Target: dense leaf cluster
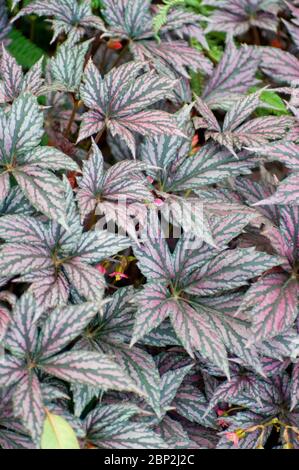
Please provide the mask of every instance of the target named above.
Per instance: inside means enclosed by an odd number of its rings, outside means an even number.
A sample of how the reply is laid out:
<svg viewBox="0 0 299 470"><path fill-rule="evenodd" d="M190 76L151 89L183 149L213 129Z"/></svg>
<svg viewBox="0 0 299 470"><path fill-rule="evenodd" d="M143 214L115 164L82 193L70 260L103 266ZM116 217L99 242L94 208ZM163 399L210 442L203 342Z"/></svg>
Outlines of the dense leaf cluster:
<svg viewBox="0 0 299 470"><path fill-rule="evenodd" d="M0 447L6 449L63 447L80 448L178 448L299 448L299 87L299 2L274 0L161 1L141 0L64 0L0 1ZM50 39L44 56L31 67L21 67L13 53L14 30L27 34L30 25L30 40L40 46L35 26Z"/></svg>

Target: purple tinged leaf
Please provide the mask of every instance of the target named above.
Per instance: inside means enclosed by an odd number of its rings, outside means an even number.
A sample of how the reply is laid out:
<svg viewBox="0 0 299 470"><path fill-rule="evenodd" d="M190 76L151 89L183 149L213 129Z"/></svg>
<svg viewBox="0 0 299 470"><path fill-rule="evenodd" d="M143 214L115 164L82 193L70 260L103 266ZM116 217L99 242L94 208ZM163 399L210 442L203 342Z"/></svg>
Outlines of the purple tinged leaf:
<svg viewBox="0 0 299 470"><path fill-rule="evenodd" d="M32 204L35 207L50 218L55 220L65 227L68 227L65 218L65 194L63 185L59 179L50 172L46 170L33 166L28 165L14 171L14 175L20 187ZM55 194L51 191L54 186L55 188Z"/></svg>
<svg viewBox="0 0 299 470"><path fill-rule="evenodd" d="M273 205L271 204L297 206L299 203L299 193L298 189L299 181L299 173L294 173L286 178L279 184L278 188L274 194L268 198L263 200L255 205Z"/></svg>
<svg viewBox="0 0 299 470"><path fill-rule="evenodd" d="M8 196L10 189L10 183L9 174L7 173L3 174L0 174L0 202L4 201L7 196Z"/></svg>
<svg viewBox="0 0 299 470"><path fill-rule="evenodd" d="M127 374L139 390L141 390L145 401L150 405L158 417L161 416L160 399L160 378L159 373L152 357L145 351L137 347L133 347L129 348L129 346L117 343L117 341L110 346L108 337L107 346L103 345L104 352L107 354L112 354L119 365Z"/></svg>
<svg viewBox="0 0 299 470"><path fill-rule="evenodd" d="M185 135L177 128L174 118L166 112L151 110L145 111L145 108L168 96L173 87L173 81L165 77L152 73L146 73L140 74L144 67L144 62L128 63L113 69L103 79L90 61L85 69L84 82L80 88L80 95L86 106L95 108L84 115L78 140L79 141L102 129L104 125L110 130L113 136L117 135L125 141L135 157L135 144L131 131L139 132L144 135L168 134Z"/></svg>
<svg viewBox="0 0 299 470"><path fill-rule="evenodd" d="M59 378L70 382L96 386L103 390L113 389L114 390L135 392L140 394L140 391L123 371L118 364L109 357L99 353L83 351L71 351L59 355L46 360L41 361L39 365L44 371Z"/></svg>
<svg viewBox="0 0 299 470"><path fill-rule="evenodd" d="M256 165L256 161L247 153L238 153L238 160L228 149L221 149L220 146L208 143L203 146L195 155L185 159L182 163L176 170L173 179L168 188L169 191L182 191L190 189L198 189L206 185L215 183L230 177L236 176L242 174L249 174L251 167Z"/></svg>
<svg viewBox="0 0 299 470"><path fill-rule="evenodd" d="M103 0L102 3L104 7L103 14L110 27L112 34L118 37L142 39L153 35L152 26L152 20L150 10L151 0L136 0L133 2L129 0L121 0L117 2L114 0Z"/></svg>
<svg viewBox="0 0 299 470"><path fill-rule="evenodd" d="M84 303L80 305L61 307L57 308L51 313L43 324L42 331L41 348L43 359L53 355L64 349L71 341L80 335L83 330L95 316L98 310L97 306L93 303Z"/></svg>
<svg viewBox="0 0 299 470"><path fill-rule="evenodd" d="M29 165L36 166L40 168L45 169L56 171L63 170L76 171L80 171L79 166L68 156L54 147L42 146L44 147L38 147L32 151L27 153L20 158L20 163L23 165Z"/></svg>
<svg viewBox="0 0 299 470"><path fill-rule="evenodd" d="M37 377L34 372L29 372L25 374L16 387L14 394L14 414L19 417L27 430L29 431L32 438L38 447L39 445L44 421L45 413L40 385Z"/></svg>
<svg viewBox="0 0 299 470"><path fill-rule="evenodd" d="M167 18L167 22L161 29L161 33L164 34L170 31L180 39L189 38L195 38L204 48L208 50L209 46L207 42L205 37L205 33L199 23L203 19L201 15L197 15L191 11L180 8L178 4L178 7L169 11Z"/></svg>
<svg viewBox="0 0 299 470"><path fill-rule="evenodd" d="M297 48L299 47L299 30L298 26L299 14L299 8L286 1L285 2L286 4L291 11L294 18L292 18L291 22L289 22L283 19L282 20L286 27L294 43Z"/></svg>
<svg viewBox="0 0 299 470"><path fill-rule="evenodd" d="M202 98L211 109L220 108L229 109L232 103L238 99L248 91L249 87L256 85L258 82L255 78L255 74L260 60L259 55L254 47L241 46L238 50L231 39L227 44L223 57L217 66L213 74L207 83L202 94Z"/></svg>
<svg viewBox="0 0 299 470"><path fill-rule="evenodd" d="M0 305L0 343L2 342L8 328L11 318L10 311L2 305Z"/></svg>
<svg viewBox="0 0 299 470"><path fill-rule="evenodd" d="M299 401L299 363L297 363L293 365L292 377L291 382L291 410L295 409L298 405Z"/></svg>
<svg viewBox="0 0 299 470"><path fill-rule="evenodd" d="M0 157L2 165L12 163L13 157L32 149L39 144L43 134L43 117L36 100L33 96L27 93L26 92L14 101L8 114L0 113Z"/></svg>
<svg viewBox="0 0 299 470"><path fill-rule="evenodd" d="M22 67L18 65L15 59L9 54L4 46L2 46L2 55L0 63L0 73L1 77L0 88L0 103L12 102L19 94L22 84L23 76Z"/></svg>
<svg viewBox="0 0 299 470"><path fill-rule="evenodd" d="M249 95L237 101L226 114L223 124L223 131L232 131L236 130L239 125L256 109L259 104L260 100L260 92L256 92Z"/></svg>
<svg viewBox="0 0 299 470"><path fill-rule="evenodd" d="M10 278L19 274L24 274L36 271L37 270L42 270L52 266L53 263L49 255L48 250L40 246L32 246L28 244L16 243L13 243L2 246L0 253L0 266L2 274L10 277Z"/></svg>
<svg viewBox="0 0 299 470"><path fill-rule="evenodd" d="M261 67L263 72L271 77L275 81L282 82L293 85L298 84L299 80L299 60L292 54L286 51L276 48L265 47L261 49L262 53L262 58Z"/></svg>
<svg viewBox="0 0 299 470"><path fill-rule="evenodd" d="M252 328L252 341L260 341L265 339L269 339L278 335L292 326L297 316L297 304L298 288L297 281L286 275L282 274L272 274L263 278L256 283L252 289L253 297L251 304L253 307L250 313L253 321Z"/></svg>
<svg viewBox="0 0 299 470"><path fill-rule="evenodd" d="M295 171L299 171L299 145L292 142L283 140L283 141L273 143L260 146L255 146L251 150L257 153L262 156L266 157L270 161L280 161L286 165L289 168Z"/></svg>
<svg viewBox="0 0 299 470"><path fill-rule="evenodd" d="M161 284L148 283L140 293L135 296L136 301L138 306L138 310L136 314L133 334L131 344L131 346L152 330L157 327L168 317L171 310L176 307L175 303L170 299L169 299L167 287Z"/></svg>
<svg viewBox="0 0 299 470"><path fill-rule="evenodd" d="M197 110L203 118L204 122L201 126L197 125L196 127L209 128L207 129L221 132L221 129L216 118L206 103L199 97L196 98L195 106Z"/></svg>
<svg viewBox="0 0 299 470"><path fill-rule="evenodd" d="M216 427L216 422L214 413L208 416L204 416L208 406L208 402L202 392L195 386L191 384L184 384L180 389L174 401L173 400L173 405L177 413L193 423L197 423L212 429Z"/></svg>
<svg viewBox="0 0 299 470"><path fill-rule="evenodd" d="M95 300L95 301L102 300L104 294L105 286L105 281L103 276L97 269L82 262L80 257L77 257L63 264L63 270L66 275L68 280L75 288L81 296L85 297L85 299L90 301Z"/></svg>
<svg viewBox="0 0 299 470"><path fill-rule="evenodd" d="M103 203L107 200L115 201L115 211L118 212L119 204L122 199L124 202L139 201L149 201L153 198L145 182L144 175L140 172L146 167L143 163L135 161L126 161L120 162L110 167L107 172L104 172L103 165L104 161L100 150L93 141L92 148L92 154L88 161L84 162L83 167L83 174L82 178L78 178L78 184L77 199L82 220L87 215L97 208L97 210L102 209L104 213L107 206Z"/></svg>
<svg viewBox="0 0 299 470"><path fill-rule="evenodd" d="M261 274L279 263L279 258L255 251L254 248L225 251L221 253L203 267L200 272L195 272L191 277L186 291L196 295L213 295L224 290L223 285L225 285L225 290L233 289L247 284L250 279Z"/></svg>
<svg viewBox="0 0 299 470"><path fill-rule="evenodd" d="M86 54L90 45L90 40L76 45L72 45L67 42L60 46L55 57L50 60L49 68L53 83L57 87L62 91L77 92L80 84L83 73L85 57Z"/></svg>
<svg viewBox="0 0 299 470"><path fill-rule="evenodd" d="M106 258L130 247L132 242L127 237L112 233L107 230L97 229L91 232L84 233L81 237L76 249L79 261L86 263L94 264Z"/></svg>
<svg viewBox="0 0 299 470"><path fill-rule="evenodd" d="M25 373L24 368L24 361L8 354L6 354L0 358L0 387L9 387L17 383L23 377Z"/></svg>
<svg viewBox="0 0 299 470"><path fill-rule="evenodd" d="M60 272L58 276L54 269L50 269L39 273L38 275L34 272L33 282L30 287L28 291L32 292L35 298L38 305L43 307L52 308L58 305L66 305L69 297L70 289L69 284L64 274Z"/></svg>
<svg viewBox="0 0 299 470"><path fill-rule="evenodd" d="M139 246L134 246L134 253L138 259L138 265L141 271L146 277L148 281L157 281L164 282L174 277L174 271L172 257L163 233L160 228L156 224L156 220L149 219L148 223L146 226L147 230L145 243Z"/></svg>
<svg viewBox="0 0 299 470"><path fill-rule="evenodd" d="M83 37L85 33L85 28L90 27L105 31L105 26L103 22L99 17L92 14L92 11L90 1L79 2L76 0L62 0L58 3L54 0L36 0L20 10L20 12L14 17L14 21L23 16L34 14L40 16L54 16L54 20L51 20L54 31L52 42L56 40L60 33L69 34L68 41L71 44L75 43Z"/></svg>
<svg viewBox="0 0 299 470"><path fill-rule="evenodd" d="M213 69L212 62L204 56L202 52L195 50L189 46L187 42L183 41L166 41L161 41L158 45L155 41L132 42L131 47L132 52L135 58L139 60L152 60L154 67L156 62L158 64L161 62L165 66L174 71L184 78L191 79L188 70L191 70L204 73L206 75L211 75ZM158 70L159 65L155 66Z"/></svg>
<svg viewBox="0 0 299 470"><path fill-rule="evenodd" d="M224 371L228 377L229 373L226 350L222 342L220 342L217 333L210 322L209 317L203 312L197 312L186 302L172 301L172 309L170 313L170 319L175 332L190 356L194 358L194 350L200 351L201 355L210 360Z"/></svg>
<svg viewBox="0 0 299 470"><path fill-rule="evenodd" d="M24 357L35 349L37 342L37 328L36 324L42 313L42 309L37 306L34 297L29 293L25 293L17 302L13 312L10 327L5 339L5 345L14 355Z"/></svg>
<svg viewBox="0 0 299 470"><path fill-rule="evenodd" d="M272 2L273 5L268 6L267 2L246 0L228 0L230 1L215 2L211 1L205 2L216 7L208 21L208 26L206 32L217 31L227 32L228 33L235 36L242 35L248 31L252 27L257 27L276 32L278 21L276 15L279 10L278 2Z"/></svg>
<svg viewBox="0 0 299 470"><path fill-rule="evenodd" d="M0 218L0 238L8 242L16 243L21 240L25 240L26 238L26 243L30 244L34 246L44 246L45 230L44 225L33 217L31 217L20 215L15 216L13 215L8 215Z"/></svg>
<svg viewBox="0 0 299 470"><path fill-rule="evenodd" d="M86 419L87 435L86 440L100 448L113 449L163 449L167 448L167 444L162 440L160 436L143 423L133 422L129 421L130 417L138 413L136 406L132 409L132 405L126 404L120 405L102 405L90 413Z"/></svg>
<svg viewBox="0 0 299 470"><path fill-rule="evenodd" d="M186 376L194 366L193 364L183 367L174 370L170 370L162 375L161 382L161 402L162 410L166 413L169 407L171 408L172 403L175 398L178 391Z"/></svg>

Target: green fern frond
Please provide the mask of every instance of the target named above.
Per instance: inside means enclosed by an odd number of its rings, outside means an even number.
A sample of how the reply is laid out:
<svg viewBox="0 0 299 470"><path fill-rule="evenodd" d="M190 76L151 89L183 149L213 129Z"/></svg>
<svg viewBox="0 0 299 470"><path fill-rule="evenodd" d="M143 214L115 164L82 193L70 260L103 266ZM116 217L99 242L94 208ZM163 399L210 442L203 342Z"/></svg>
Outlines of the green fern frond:
<svg viewBox="0 0 299 470"><path fill-rule="evenodd" d="M185 0L163 0L164 5L160 5L158 6L158 10L159 10L157 14L153 19L153 28L156 36L158 36L158 34L161 29L167 22L167 17L170 10L174 7L178 5L183 5L185 4Z"/></svg>
<svg viewBox="0 0 299 470"><path fill-rule="evenodd" d="M8 46L9 51L15 58L20 65L26 69L28 69L34 65L44 54L45 56L45 51L36 45L23 35L18 29L13 29L9 34L10 42Z"/></svg>

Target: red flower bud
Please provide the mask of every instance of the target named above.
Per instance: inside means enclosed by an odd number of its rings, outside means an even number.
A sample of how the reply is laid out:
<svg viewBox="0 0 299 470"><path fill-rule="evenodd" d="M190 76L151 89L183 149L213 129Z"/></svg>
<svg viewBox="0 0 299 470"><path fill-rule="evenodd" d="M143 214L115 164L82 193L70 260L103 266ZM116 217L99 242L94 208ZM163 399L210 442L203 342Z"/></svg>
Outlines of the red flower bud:
<svg viewBox="0 0 299 470"><path fill-rule="evenodd" d="M123 48L123 46L121 42L116 40L111 39L107 42L107 46L109 49L118 50L119 50Z"/></svg>

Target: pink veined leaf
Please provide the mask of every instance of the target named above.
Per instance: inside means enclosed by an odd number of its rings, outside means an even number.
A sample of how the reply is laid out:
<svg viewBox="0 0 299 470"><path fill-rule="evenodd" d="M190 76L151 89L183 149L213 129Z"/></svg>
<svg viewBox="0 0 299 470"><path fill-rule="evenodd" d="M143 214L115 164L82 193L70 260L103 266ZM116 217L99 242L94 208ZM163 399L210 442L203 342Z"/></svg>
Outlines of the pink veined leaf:
<svg viewBox="0 0 299 470"><path fill-rule="evenodd" d="M32 370L27 373L26 372L18 384L15 390L13 400L14 411L15 415L19 417L27 430L28 430L33 440L38 447L39 445L43 428L43 424L45 415L45 412L40 385L37 376Z"/></svg>
<svg viewBox="0 0 299 470"><path fill-rule="evenodd" d="M277 360L270 357L265 357L265 356L261 358L262 367L267 377L269 377L281 374L282 372L286 370L290 363L289 359L282 361Z"/></svg>
<svg viewBox="0 0 299 470"><path fill-rule="evenodd" d="M268 75L275 81L282 82L293 85L299 82L299 60L292 54L286 51L276 48L265 47L267 48L262 48L262 58L261 67L264 73Z"/></svg>
<svg viewBox="0 0 299 470"><path fill-rule="evenodd" d="M3 178L3 174L7 174L7 165L9 165L9 173L13 175L22 191L36 209L65 225L65 190L61 182L55 175L46 169L45 157L49 156L49 170L55 169L54 161L56 161L58 170L64 167L76 168L75 165L60 152L56 152L45 147L40 152L38 146L44 133L43 126L43 117L35 97L28 93L24 93L15 100L7 113L0 113L0 173L2 186L0 193L5 194L9 189L7 176ZM26 163L26 155L29 160L35 158L35 164ZM52 191L54 186L57 190L54 196ZM32 151L36 150L34 157ZM39 162L42 168L38 168Z"/></svg>
<svg viewBox="0 0 299 470"><path fill-rule="evenodd" d="M41 350L44 359L57 353L61 350L81 333L88 324L95 316L98 310L97 306L92 302L79 305L63 307L59 307L54 310L44 323L42 330Z"/></svg>
<svg viewBox="0 0 299 470"><path fill-rule="evenodd" d="M7 36L11 29L11 26L9 22L8 15L8 11L6 3L6 2L1 1L0 12L1 10L0 19L0 42L4 43L4 45L7 41Z"/></svg>
<svg viewBox="0 0 299 470"><path fill-rule="evenodd" d="M287 329L292 326L297 316L297 302L298 288L297 281L286 275L282 274L272 274L263 278L255 284L253 289L254 295L254 303L251 311L252 323L252 330L253 336L251 341L258 341L271 338L276 336L283 332Z"/></svg>
<svg viewBox="0 0 299 470"><path fill-rule="evenodd" d="M10 183L9 174L7 173L3 174L0 174L0 202L2 202L8 196L10 189Z"/></svg>
<svg viewBox="0 0 299 470"><path fill-rule="evenodd" d="M142 245L134 247L134 253L138 259L138 265L143 274L147 277L148 281L159 281L166 282L174 276L174 271L172 257L166 241L165 236L161 228L156 226L157 222L156 216L153 218L149 217L145 226L146 231L143 235L144 242Z"/></svg>
<svg viewBox="0 0 299 470"><path fill-rule="evenodd" d="M207 130L205 134L206 139L211 138L220 144L226 147L235 155L234 148L239 150L247 146L262 144L270 140L282 138L286 133L287 128L292 126L293 118L288 116L274 117L265 117L257 118L244 122L253 112L258 106L260 102L260 90L240 99L235 102L225 116L223 124L221 129L216 120L213 114L206 105L202 102L200 111L203 117L203 123L201 119L196 124Z"/></svg>
<svg viewBox="0 0 299 470"><path fill-rule="evenodd" d="M151 356L140 348L136 347L130 347L127 345L121 345L116 342L110 346L108 337L107 345L103 345L103 351L107 354L112 354L119 365L128 375L131 379L142 392L146 401L155 412L158 417L161 415L160 400L160 378L159 373Z"/></svg>
<svg viewBox="0 0 299 470"><path fill-rule="evenodd" d="M137 226L142 226L146 223L147 213L148 209L146 204L142 203L135 202L127 204L126 202L121 200L118 202L110 201L106 201L102 202L97 205L97 213L103 215L104 215L105 221L109 224L111 223L116 225L116 226L130 237L135 243L139 244L138 233Z"/></svg>
<svg viewBox="0 0 299 470"><path fill-rule="evenodd" d="M1 305L0 306L0 342L2 342L9 325L10 321L11 321L11 317L10 313L8 309Z"/></svg>
<svg viewBox="0 0 299 470"><path fill-rule="evenodd" d="M0 266L3 274L12 277L22 272L23 274L38 270L39 269L44 269L53 265L48 250L43 247L35 246L36 247L20 243L13 243L2 246L0 253Z"/></svg>
<svg viewBox="0 0 299 470"><path fill-rule="evenodd" d="M65 219L65 197L64 188L61 182L55 175L48 171L40 168L28 165L14 171L14 175L21 189L33 205L35 207L45 214L51 219L55 219L62 225L67 226ZM54 186L55 188L55 194L51 191Z"/></svg>
<svg viewBox="0 0 299 470"><path fill-rule="evenodd" d="M190 106L185 106L180 110L174 116L180 129L185 132L188 138L183 138L177 135L167 136L165 135L153 137L147 137L141 145L139 152L140 159L149 167L145 168L149 178L158 179L161 177L165 179L165 169L168 168L172 171L172 165L176 166L177 162L184 159L189 154L191 142L194 131L190 118Z"/></svg>
<svg viewBox="0 0 299 470"><path fill-rule="evenodd" d="M237 249L229 251L225 251L221 253L209 262L199 271L194 273L189 279L188 286L185 290L189 293L197 295L213 295L224 290L222 285L225 285L225 290L233 289L247 284L250 279L259 275L271 268L279 264L279 258L257 251L252 247L247 249Z"/></svg>
<svg viewBox="0 0 299 470"><path fill-rule="evenodd" d="M294 329L290 329L279 335L268 340L262 342L258 345L258 349L261 354L269 356L280 361L283 361L285 357L296 357L298 354L298 335Z"/></svg>
<svg viewBox="0 0 299 470"><path fill-rule="evenodd" d="M9 387L16 384L17 382L21 380L25 373L24 368L24 362L23 360L8 354L4 354L6 355L1 359L0 364L0 383L1 387Z"/></svg>
<svg viewBox="0 0 299 470"><path fill-rule="evenodd" d="M289 168L295 171L299 171L299 145L289 141L282 140L282 141L277 142L260 146L250 146L251 150L266 158L270 161L280 161L286 165Z"/></svg>
<svg viewBox="0 0 299 470"><path fill-rule="evenodd" d="M194 38L198 40L203 47L208 50L209 46L206 40L205 36L205 32L199 23L203 19L201 15L197 15L191 11L180 8L178 4L178 7L169 11L167 18L167 22L161 29L161 35L170 32L176 36L180 39Z"/></svg>
<svg viewBox="0 0 299 470"><path fill-rule="evenodd" d="M90 45L90 40L76 45L71 45L67 42L63 43L59 48L55 56L50 60L49 67L49 71L52 81L53 86L57 89L63 91L67 91L77 93L79 88L83 72L86 54Z"/></svg>
<svg viewBox="0 0 299 470"><path fill-rule="evenodd" d="M5 343L13 354L25 357L27 353L33 351L37 344L37 332L36 323L41 315L42 309L37 306L34 297L29 293L25 293L17 302L14 308L9 329L5 338Z"/></svg>
<svg viewBox="0 0 299 470"><path fill-rule="evenodd" d="M46 85L44 85L44 80L42 77L43 69L42 71L43 57L33 65L25 75L23 79L22 88L22 92L29 92L37 96L43 93L43 91L47 91L48 89Z"/></svg>
<svg viewBox="0 0 299 470"><path fill-rule="evenodd" d="M173 81L165 77L150 73L141 73L144 68L144 62L128 63L113 69L103 79L90 61L85 70L84 81L80 89L81 98L87 106L96 108L84 115L78 141L91 135L105 126L115 135L119 135L127 144L135 157L135 139L130 131L136 131L143 135L170 134L184 135L177 127L173 116L164 112L153 110L146 111L145 108L168 96L173 87Z"/></svg>
<svg viewBox="0 0 299 470"><path fill-rule="evenodd" d="M133 2L129 0L122 0L118 1L110 0L103 0L102 3L104 7L103 14L110 27L109 34L115 35L117 37L122 36L120 37L135 39L142 39L153 35L152 24L152 18L150 12L151 0L136 0Z"/></svg>
<svg viewBox="0 0 299 470"><path fill-rule="evenodd" d="M229 371L228 367L226 350L223 344L219 339L217 333L210 322L208 316L203 312L197 312L186 302L177 301L173 300L171 303L172 307L170 314L171 323L178 337L188 353L192 357L194 357L194 350L198 350L204 357L209 359L224 371L227 376L229 376Z"/></svg>
<svg viewBox="0 0 299 470"><path fill-rule="evenodd" d="M163 419L159 424L159 425L155 427L155 431L160 435L171 448L175 449L190 448L191 442L188 436L183 427L179 422L174 420L170 416L166 415Z"/></svg>
<svg viewBox="0 0 299 470"><path fill-rule="evenodd" d="M173 177L173 181L169 185L168 191L182 191L190 189L198 189L207 185L216 183L228 177L251 173L250 168L256 165L256 157L253 157L247 153L238 153L238 160L228 149L224 149L217 145L207 143L193 156L186 158L177 169Z"/></svg>
<svg viewBox="0 0 299 470"><path fill-rule="evenodd" d="M131 241L127 237L112 233L107 230L97 230L82 234L80 241L77 246L76 255L76 259L81 262L94 264L110 256L131 246Z"/></svg>
<svg viewBox="0 0 299 470"><path fill-rule="evenodd" d="M205 416L205 412L207 408L208 404L207 399L199 388L192 384L188 384L186 383L181 386L172 404L178 414L186 419L191 422L199 424L208 428L215 429L216 425L216 417L214 413L212 413L208 416Z"/></svg>
<svg viewBox="0 0 299 470"><path fill-rule="evenodd" d="M46 169L55 171L64 170L75 171L79 171L78 165L68 156L54 147L47 147L37 147L34 151L30 151L24 155L20 158L20 162L24 165L29 165L36 166L42 169Z"/></svg>
<svg viewBox="0 0 299 470"><path fill-rule="evenodd" d="M295 363L293 366L292 376L291 383L291 409L293 409L297 407L299 400L299 363Z"/></svg>
<svg viewBox="0 0 299 470"><path fill-rule="evenodd" d="M135 344L138 340L157 327L168 317L172 309L176 308L175 302L170 299L168 294L168 290L166 286L161 284L148 283L140 293L135 297L138 308L135 319L134 329L131 342L131 346Z"/></svg>
<svg viewBox="0 0 299 470"><path fill-rule="evenodd" d="M205 127L211 130L217 131L221 132L221 129L219 125L217 120L207 104L199 97L196 98L195 106L197 110L201 115L206 123L206 125L205 126L201 125L197 125L196 127Z"/></svg>
<svg viewBox="0 0 299 470"><path fill-rule="evenodd" d="M229 109L232 103L247 93L249 87L256 85L258 82L255 78L255 74L260 60L259 55L254 47L241 46L238 50L232 40L230 39L227 44L223 55L213 74L208 81L203 91L202 98L211 109L220 108Z"/></svg>
<svg viewBox="0 0 299 470"><path fill-rule="evenodd" d="M283 19L282 20L286 27L296 47L299 48L299 28L298 24L299 18L299 8L289 2L285 1L286 4L291 11L294 18L292 18L291 22L287 21Z"/></svg>
<svg viewBox="0 0 299 470"><path fill-rule="evenodd" d="M162 375L161 380L161 404L163 412L166 413L168 408L171 407L172 403L186 376L194 366L193 364L181 367L174 370L170 370Z"/></svg>
<svg viewBox="0 0 299 470"><path fill-rule="evenodd" d="M160 405L160 376L156 366L151 356L145 351L138 347L129 347L128 342L131 337L131 332L133 324L133 312L135 308L131 302L133 296L133 292L130 288L119 289L114 295L109 303L104 306L102 317L97 316L99 331L98 335L91 341L84 337L77 345L77 349L87 349L93 351L98 351L115 357L116 361L126 372L135 384L144 394L144 399L159 416L161 412Z"/></svg>
<svg viewBox="0 0 299 470"><path fill-rule="evenodd" d="M23 75L22 67L18 65L15 59L7 52L6 48L2 44L2 56L0 62L0 74L1 78L0 87L0 103L12 102L19 94L22 85Z"/></svg>
<svg viewBox="0 0 299 470"><path fill-rule="evenodd" d="M250 1L246 0L228 0L230 1L214 2L204 2L216 7L209 19L208 26L205 32L217 31L221 31L229 33L235 36L241 35L247 32L251 26L257 26L264 29L275 32L277 28L278 21L276 15L279 9L278 5L269 7L267 4L263 6L263 2Z"/></svg>
<svg viewBox="0 0 299 470"><path fill-rule="evenodd" d="M87 300L94 301L100 300L103 298L105 287L105 281L103 276L98 270L91 266L80 261L80 257L74 258L70 261L63 264L63 269L69 281L75 288L81 296L82 295Z"/></svg>
<svg viewBox="0 0 299 470"><path fill-rule="evenodd" d="M84 35L86 27L90 27L105 31L106 29L104 23L99 17L92 14L91 5L89 1L79 2L76 0L61 0L59 3L54 0L36 0L25 7L14 17L14 21L23 16L33 14L40 16L49 16L55 18L51 20L54 31L52 42L54 42L61 33L69 34L69 43L76 43Z"/></svg>
<svg viewBox="0 0 299 470"><path fill-rule="evenodd" d="M29 92L37 96L42 93L42 91L47 89L43 87L44 83L44 79L42 77L42 64L43 58L36 62L26 75L23 74L22 67L18 65L14 57L11 56L3 45L2 50L2 56L0 60L0 74L1 78L0 85L0 102L3 103L12 102L22 93Z"/></svg>
<svg viewBox="0 0 299 470"><path fill-rule="evenodd" d="M1 163L9 163L15 153L19 154L35 148L39 144L43 134L43 116L39 109L36 99L32 95L25 93L19 97L14 101L8 114L0 113L0 134L1 148L0 153ZM11 129L10 133L6 132L8 128ZM26 121L24 118L26 115Z"/></svg>
<svg viewBox="0 0 299 470"><path fill-rule="evenodd" d="M64 274L60 272L58 275L53 268L49 269L44 271L38 275L34 273L31 286L30 285L29 290L34 296L38 305L44 307L52 308L58 305L66 305L69 297L70 289L69 284Z"/></svg>
<svg viewBox="0 0 299 470"><path fill-rule="evenodd" d="M275 204L284 206L285 205L297 206L299 203L299 193L298 189L299 181L299 173L295 172L297 173L292 174L280 182L279 186L274 194L268 198L256 203L257 206L262 205L270 205Z"/></svg>
<svg viewBox="0 0 299 470"><path fill-rule="evenodd" d="M128 420L133 416L138 413L139 410L130 409L128 404L103 404L88 414L85 421L86 433L86 440L98 448L113 449L163 449L167 448L167 443L146 424Z"/></svg>
<svg viewBox="0 0 299 470"><path fill-rule="evenodd" d="M203 53L195 50L189 46L187 42L183 41L163 41L158 44L153 41L144 41L142 42L132 42L131 47L134 57L139 60L150 60L153 64L161 62L167 67L174 70L184 78L190 78L188 70L199 71L208 76L212 74L213 67L211 61L205 57Z"/></svg>
<svg viewBox="0 0 299 470"><path fill-rule="evenodd" d="M280 230L281 234L284 239L287 250L285 251L291 263L296 261L299 245L299 235L298 231L299 215L299 208L295 207L283 207L280 211L281 218L280 221Z"/></svg>
<svg viewBox="0 0 299 470"><path fill-rule="evenodd" d="M224 119L223 126L223 132L228 131L232 132L236 130L242 122L251 115L254 110L256 109L260 102L260 91L250 94L241 99L236 102L226 114Z"/></svg>
<svg viewBox="0 0 299 470"><path fill-rule="evenodd" d="M258 385L258 381L253 374L248 373L243 375L241 374L232 376L231 380L223 383L216 389L210 401L206 414L207 414L219 403L226 402L231 404L234 403L234 398L238 398L239 395L244 391L250 390L258 396L259 389Z"/></svg>
<svg viewBox="0 0 299 470"><path fill-rule="evenodd" d="M43 224L35 219L36 218L20 215L17 216L13 215L8 215L0 218L0 237L4 240L17 243L25 237L26 237L26 243L32 244L34 246L42 246L44 243L44 239L45 233Z"/></svg>
<svg viewBox="0 0 299 470"><path fill-rule="evenodd" d="M70 351L48 359L40 361L39 365L44 371L61 379L74 383L79 383L98 387L104 390L111 389L121 391L129 391L141 394L140 391L130 379L123 371L120 366L109 357L99 353L84 351Z"/></svg>

